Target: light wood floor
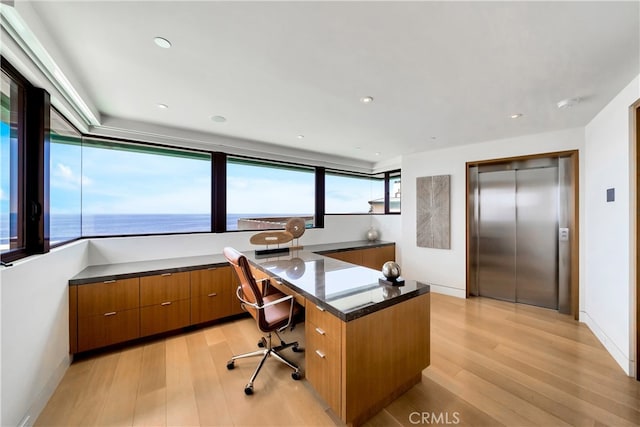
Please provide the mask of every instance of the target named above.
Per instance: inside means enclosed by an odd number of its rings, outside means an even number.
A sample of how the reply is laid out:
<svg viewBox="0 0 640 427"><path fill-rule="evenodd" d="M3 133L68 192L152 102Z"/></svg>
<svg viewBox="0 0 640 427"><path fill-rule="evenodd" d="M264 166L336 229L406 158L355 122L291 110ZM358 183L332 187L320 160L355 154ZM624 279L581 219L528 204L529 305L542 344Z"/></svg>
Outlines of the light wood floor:
<svg viewBox="0 0 640 427"><path fill-rule="evenodd" d="M431 366L424 371L422 381L370 420L368 426L383 426L448 424L496 426L552 426L569 425L592 426L640 426L640 383L626 376L586 327L565 316L549 310L479 298L464 300L432 293ZM35 424L43 426L141 425L173 426L337 425L306 381L292 381L287 368L272 360L268 361L256 382L254 396L244 396L243 389L258 360L252 359L238 362L234 371L226 370L226 362L233 352L245 352L255 347L259 335L252 319L243 319L74 362ZM305 355L290 353L292 359L302 362ZM304 327L298 327L292 334L301 338Z"/></svg>

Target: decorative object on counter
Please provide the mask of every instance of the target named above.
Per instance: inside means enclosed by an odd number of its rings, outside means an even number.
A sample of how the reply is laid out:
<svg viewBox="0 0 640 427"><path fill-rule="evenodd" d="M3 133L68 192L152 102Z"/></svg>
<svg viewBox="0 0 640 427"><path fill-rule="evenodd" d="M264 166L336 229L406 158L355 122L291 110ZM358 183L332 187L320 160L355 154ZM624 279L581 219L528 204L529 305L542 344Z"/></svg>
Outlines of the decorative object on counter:
<svg viewBox="0 0 640 427"><path fill-rule="evenodd" d="M383 265L381 270L386 279L379 279L380 284L396 286L403 285L405 280L400 277L401 271L400 266L396 262L392 261L386 261Z"/></svg>
<svg viewBox="0 0 640 427"><path fill-rule="evenodd" d="M299 239L304 233L306 229L306 224L304 219L299 217L291 217L287 222L285 226L285 231L289 232L293 237L296 241L295 247L292 240L292 249L301 249L304 247L299 245Z"/></svg>
<svg viewBox="0 0 640 427"><path fill-rule="evenodd" d="M379 239L379 232L374 226L370 227L366 234L367 240L371 241L375 241Z"/></svg>
<svg viewBox="0 0 640 427"><path fill-rule="evenodd" d="M261 232L251 236L250 243L256 245L266 245L266 249L259 250L255 250L256 256L289 253L289 247L280 247L280 244L288 243L293 240L293 235L287 231L267 231L265 232ZM270 244L278 244L277 248L269 249Z"/></svg>
<svg viewBox="0 0 640 427"><path fill-rule="evenodd" d="M420 177L416 178L417 218L416 230L417 234L417 247L423 247L441 249L450 249L450 175L441 175L439 176Z"/></svg>

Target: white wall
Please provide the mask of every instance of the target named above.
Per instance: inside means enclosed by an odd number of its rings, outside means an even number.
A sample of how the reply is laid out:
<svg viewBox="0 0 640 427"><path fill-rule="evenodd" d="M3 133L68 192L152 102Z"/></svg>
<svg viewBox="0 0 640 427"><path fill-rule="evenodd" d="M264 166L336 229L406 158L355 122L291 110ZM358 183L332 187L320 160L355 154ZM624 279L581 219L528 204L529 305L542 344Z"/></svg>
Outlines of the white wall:
<svg viewBox="0 0 640 427"><path fill-rule="evenodd" d="M213 254L220 254L225 246L232 246L240 250L248 250L256 248L248 242L251 236L257 231L247 231L245 232L233 232L217 234L194 234L136 237L125 237L92 239L89 245L89 264L94 265L180 257ZM298 242L303 246L308 245L359 240L364 240L368 229L372 224L372 219L377 216L365 215L327 215L325 219L325 227L321 229L308 229ZM383 234L382 239L387 240Z"/></svg>
<svg viewBox="0 0 640 427"><path fill-rule="evenodd" d="M579 157L582 165L583 159L584 130L579 128L487 142L414 154L404 157L402 163L402 236L400 242L403 276L431 283L433 291L465 298L466 276L466 162L576 149L580 150ZM450 190L451 250L423 248L416 246L416 178L430 175L451 175ZM580 185L582 189L583 174L581 165Z"/></svg>
<svg viewBox="0 0 640 427"><path fill-rule="evenodd" d="M0 415L0 425L5 426L17 425L25 420L27 425L33 423L54 390L69 364L68 279L86 267L88 259L88 242L80 241L53 250L46 255L34 256L15 262L13 266L0 269L1 285L1 367L2 411Z"/></svg>
<svg viewBox="0 0 640 427"><path fill-rule="evenodd" d="M633 246L634 213L632 213L635 188L633 182L635 171L633 156L634 151L629 134L629 106L640 98L640 77L637 77L596 116L585 128L586 166L585 216L586 232L585 253L586 263L583 283L584 305L581 320L587 323L610 353L629 375L634 375L634 338L635 264L630 255L634 254ZM615 188L615 202L606 203L606 192L607 188Z"/></svg>

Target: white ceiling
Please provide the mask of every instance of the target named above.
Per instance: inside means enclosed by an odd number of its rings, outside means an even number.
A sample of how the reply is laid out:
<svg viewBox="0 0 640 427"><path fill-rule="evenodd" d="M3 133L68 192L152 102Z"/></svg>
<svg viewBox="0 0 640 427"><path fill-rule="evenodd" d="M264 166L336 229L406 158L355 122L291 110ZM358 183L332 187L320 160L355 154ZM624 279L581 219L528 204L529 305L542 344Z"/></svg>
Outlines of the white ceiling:
<svg viewBox="0 0 640 427"><path fill-rule="evenodd" d="M133 127L154 125L227 136L362 160L370 163L431 149L586 125L640 70L639 2L305 2L123 1L47 1L30 3L52 38L42 44L54 43L59 52L58 60L74 70L72 83L87 92L86 102L100 112L102 121ZM556 103L565 98L582 98L582 102L572 108L558 109ZM156 35L172 41L171 49L161 49L152 42ZM210 118L216 114L228 118L226 123L215 123ZM375 102L365 105L358 101L362 96L372 96ZM170 106L165 110L158 109L158 102ZM514 113L524 114L520 119L509 118Z"/></svg>

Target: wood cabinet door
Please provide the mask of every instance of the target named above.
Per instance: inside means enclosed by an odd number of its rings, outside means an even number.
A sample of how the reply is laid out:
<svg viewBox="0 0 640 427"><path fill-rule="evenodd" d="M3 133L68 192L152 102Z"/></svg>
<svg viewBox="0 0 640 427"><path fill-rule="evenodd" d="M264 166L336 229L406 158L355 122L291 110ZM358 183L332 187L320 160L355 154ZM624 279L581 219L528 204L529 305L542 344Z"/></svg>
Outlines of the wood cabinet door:
<svg viewBox="0 0 640 427"><path fill-rule="evenodd" d="M390 245L374 248L368 248L362 250L362 265L366 267L374 269L380 271L384 263L388 261L395 261L395 245Z"/></svg>
<svg viewBox="0 0 640 427"><path fill-rule="evenodd" d="M167 302L189 299L191 295L190 288L190 277L189 272L182 272L178 273L167 273L159 275L140 277L140 307L161 304Z"/></svg>
<svg viewBox="0 0 640 427"><path fill-rule="evenodd" d="M147 336L170 331L190 325L190 300L184 299L182 300L165 302L160 304L143 307L140 310L140 336Z"/></svg>
<svg viewBox="0 0 640 427"><path fill-rule="evenodd" d="M111 280L103 282L86 284L77 286L77 298L78 316L83 317L95 315L102 315L109 312L133 309L139 306L139 278L131 278L133 279Z"/></svg>
<svg viewBox="0 0 640 427"><path fill-rule="evenodd" d="M306 309L307 315L305 323L305 363L306 367L305 376L319 394L333 410L337 415L341 415L342 378L341 341L341 321L325 311L320 313L314 304L307 304ZM327 315L334 318L330 320Z"/></svg>
<svg viewBox="0 0 640 427"><path fill-rule="evenodd" d="M324 255L325 256L347 262L358 265L362 265L362 255L363 251L358 249L359 250L351 250L336 252Z"/></svg>
<svg viewBox="0 0 640 427"><path fill-rule="evenodd" d="M79 318L78 327L78 351L81 352L122 342L140 337L140 321L139 308L129 310L116 311Z"/></svg>
<svg viewBox="0 0 640 427"><path fill-rule="evenodd" d="M197 270L190 272L191 276L191 324L196 324L229 316L238 313L240 309L240 304L235 294L235 288L232 282L232 270L228 265L223 267L214 267L202 270Z"/></svg>

